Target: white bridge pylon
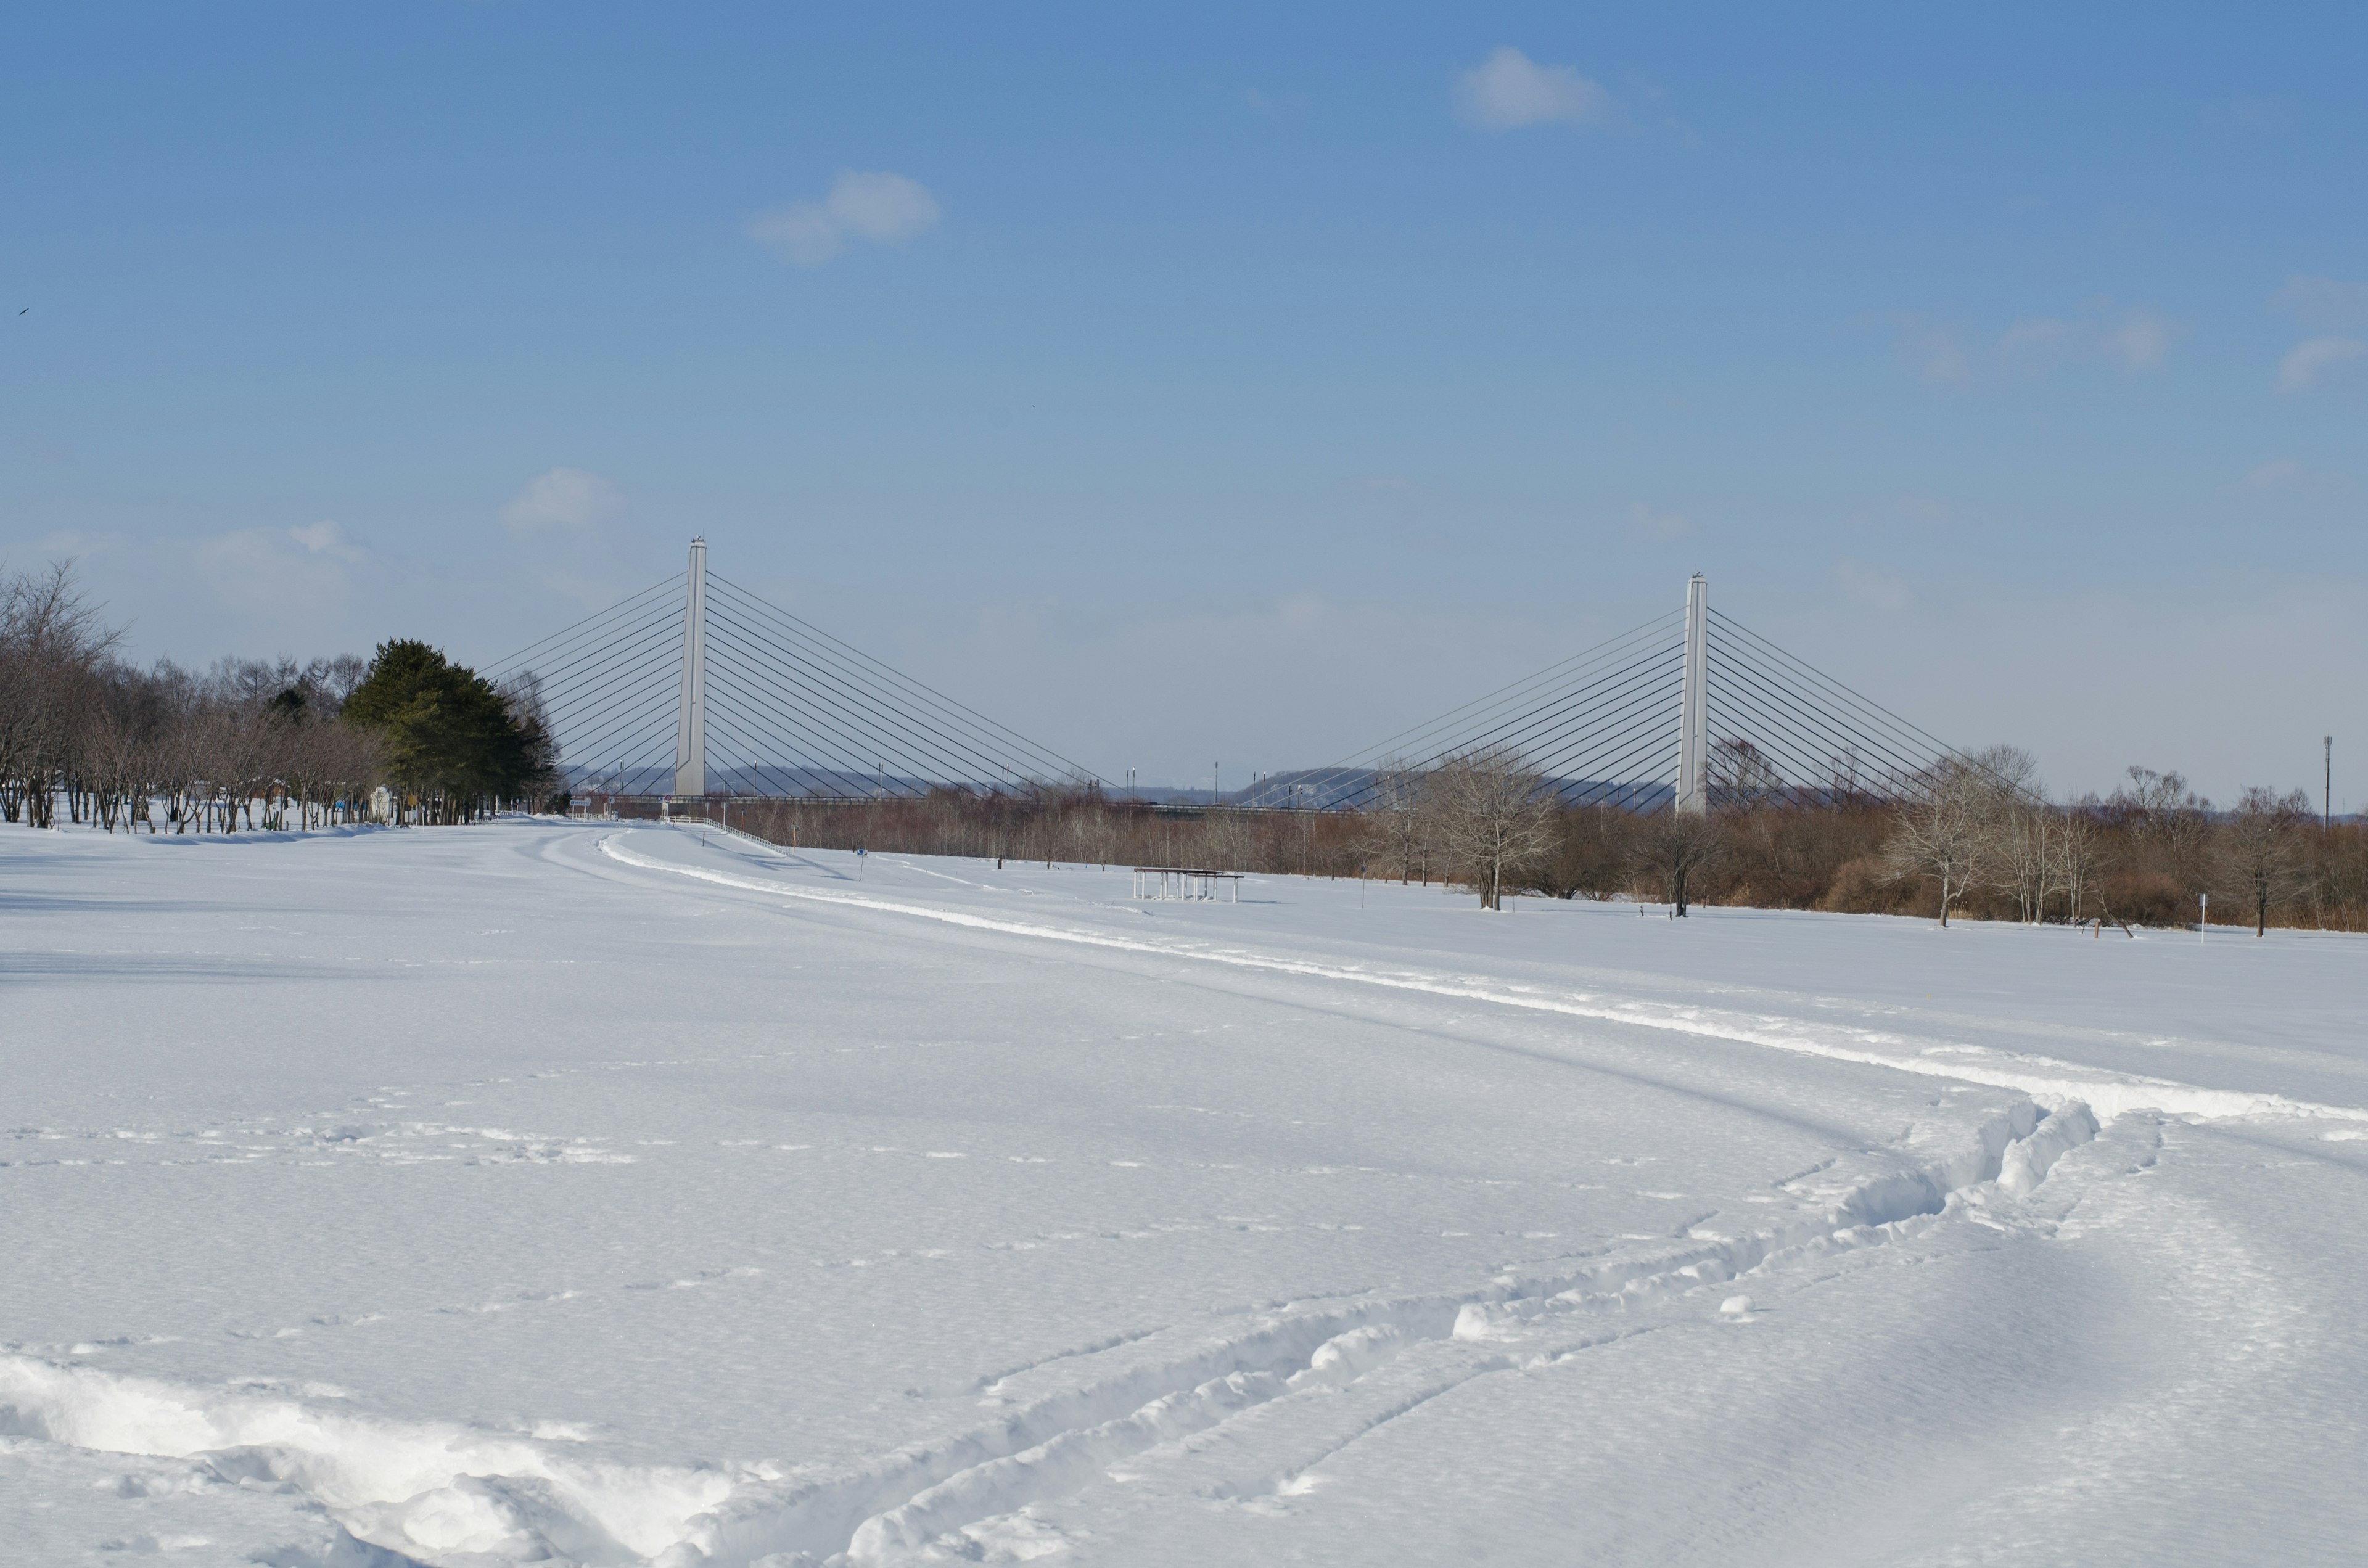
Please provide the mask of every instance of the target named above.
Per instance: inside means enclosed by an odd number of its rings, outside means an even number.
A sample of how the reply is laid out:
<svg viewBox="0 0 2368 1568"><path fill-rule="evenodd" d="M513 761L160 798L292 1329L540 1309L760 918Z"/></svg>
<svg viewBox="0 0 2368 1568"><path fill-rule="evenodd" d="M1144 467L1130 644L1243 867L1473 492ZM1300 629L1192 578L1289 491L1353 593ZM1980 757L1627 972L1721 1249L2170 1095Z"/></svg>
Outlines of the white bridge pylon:
<svg viewBox="0 0 2368 1568"><path fill-rule="evenodd" d="M701 536L690 540L685 608L673 792L676 797L700 799L706 795L706 543Z"/></svg>
<svg viewBox="0 0 2368 1568"><path fill-rule="evenodd" d="M1679 732L1679 762L1673 809L1680 814L1705 815L1709 811L1708 648L1707 578L1695 573L1688 585Z"/></svg>
<svg viewBox="0 0 2368 1568"><path fill-rule="evenodd" d="M598 795L701 797L716 794L842 801L925 797L934 791L1027 796L1108 787L1087 770L713 572L704 539L691 540L687 569L484 669L487 676L537 692L568 789ZM1270 775L1218 806L1331 811L1385 808L1412 800L1424 775L1463 756L1510 757L1564 805L1700 813L1735 802L1905 798L1920 794L1955 749L1709 606L1706 577L1691 577L1683 605L1328 767Z"/></svg>
<svg viewBox="0 0 2368 1568"><path fill-rule="evenodd" d="M1729 804L1786 801L1807 803L1918 796L1955 749L1709 606L1707 578L1691 576L1682 612L1666 613L1325 768L1269 775L1237 802L1245 806L1329 810L1393 809L1417 798L1423 776L1463 757L1509 759L1562 804L1699 815Z"/></svg>
<svg viewBox="0 0 2368 1568"><path fill-rule="evenodd" d="M484 669L495 681L521 683L538 695L569 790L595 794L697 799L717 795L848 801L924 797L939 790L977 794L1022 794L1099 785L1090 772L712 571L706 540L690 540L687 568Z"/></svg>

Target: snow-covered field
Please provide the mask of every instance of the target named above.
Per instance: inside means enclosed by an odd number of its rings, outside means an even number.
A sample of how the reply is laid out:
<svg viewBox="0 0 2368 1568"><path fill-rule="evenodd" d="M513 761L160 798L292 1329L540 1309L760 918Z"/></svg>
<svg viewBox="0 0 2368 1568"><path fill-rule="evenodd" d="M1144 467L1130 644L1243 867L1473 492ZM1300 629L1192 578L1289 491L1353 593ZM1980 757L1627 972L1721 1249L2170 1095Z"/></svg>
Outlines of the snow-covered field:
<svg viewBox="0 0 2368 1568"><path fill-rule="evenodd" d="M1120 870L780 852L692 829L507 821L473 828L199 841L0 832L0 1562L367 1564L1013 1562L1068 1563L2329 1563L2368 1561L2368 940L2108 934L1710 910L1679 924L1622 907L1524 902L1501 917L1435 890L1252 878L1239 905L1135 904Z"/></svg>

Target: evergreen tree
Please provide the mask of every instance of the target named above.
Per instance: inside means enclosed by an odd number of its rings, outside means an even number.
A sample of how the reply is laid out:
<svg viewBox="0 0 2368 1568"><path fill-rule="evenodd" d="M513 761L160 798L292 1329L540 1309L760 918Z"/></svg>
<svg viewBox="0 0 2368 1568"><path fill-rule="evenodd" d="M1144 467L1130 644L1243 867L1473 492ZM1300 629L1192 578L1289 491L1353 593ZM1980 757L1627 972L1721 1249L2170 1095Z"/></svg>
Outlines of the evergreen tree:
<svg viewBox="0 0 2368 1568"><path fill-rule="evenodd" d="M416 640L396 640L380 645L366 675L346 700L340 712L348 721L379 733L385 772L398 790L419 802L425 820L442 822L472 821L502 800L526 799L541 793L551 782L550 747L537 710L507 697L472 670L450 663L438 650Z"/></svg>

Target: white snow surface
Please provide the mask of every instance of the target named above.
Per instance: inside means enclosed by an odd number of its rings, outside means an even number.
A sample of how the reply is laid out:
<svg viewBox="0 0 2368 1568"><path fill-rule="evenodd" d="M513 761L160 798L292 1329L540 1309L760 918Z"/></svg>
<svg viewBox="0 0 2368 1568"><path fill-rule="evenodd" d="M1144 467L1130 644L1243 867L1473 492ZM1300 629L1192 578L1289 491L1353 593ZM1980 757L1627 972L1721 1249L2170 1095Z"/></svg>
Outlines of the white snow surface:
<svg viewBox="0 0 2368 1568"><path fill-rule="evenodd" d="M508 819L474 827L176 840L0 829L0 1563L365 1565L1073 1563L2348 1563L2368 1560L2368 939L2108 933L1710 909L1679 923L1622 906L1522 901L1501 915L1437 889L1253 876L1239 904L1134 903L1126 869L788 851L697 828Z"/></svg>

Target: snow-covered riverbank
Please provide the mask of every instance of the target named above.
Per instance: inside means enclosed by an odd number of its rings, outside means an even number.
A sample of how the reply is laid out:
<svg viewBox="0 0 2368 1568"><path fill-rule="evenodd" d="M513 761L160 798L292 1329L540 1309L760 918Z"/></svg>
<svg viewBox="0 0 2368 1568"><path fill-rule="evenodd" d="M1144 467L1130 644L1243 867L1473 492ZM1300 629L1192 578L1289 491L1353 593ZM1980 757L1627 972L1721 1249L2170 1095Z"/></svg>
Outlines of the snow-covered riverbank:
<svg viewBox="0 0 2368 1568"><path fill-rule="evenodd" d="M1712 910L1678 924L1620 907L1526 902L1501 916L1435 890L1253 878L1239 905L1135 904L1126 871L771 851L693 829L507 821L472 828L207 842L0 831L0 1534L27 1562L106 1562L142 1547L192 1563L1050 1560L1071 1562L2345 1561L2358 1549L2368 1346L2353 1300L2368 1257L2368 941L2110 934Z"/></svg>

